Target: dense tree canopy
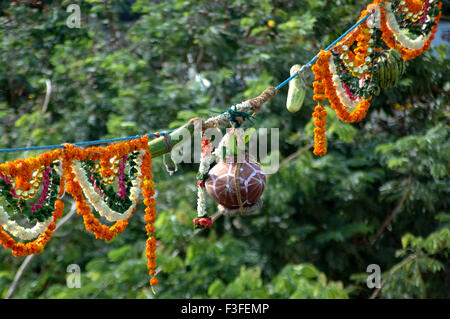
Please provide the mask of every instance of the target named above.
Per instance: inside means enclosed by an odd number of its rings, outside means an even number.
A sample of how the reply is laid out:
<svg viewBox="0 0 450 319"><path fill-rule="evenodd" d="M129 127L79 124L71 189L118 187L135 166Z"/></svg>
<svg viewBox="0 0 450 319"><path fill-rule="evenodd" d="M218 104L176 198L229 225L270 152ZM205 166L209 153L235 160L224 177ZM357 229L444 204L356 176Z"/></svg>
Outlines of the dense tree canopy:
<svg viewBox="0 0 450 319"><path fill-rule="evenodd" d="M285 109L286 91L282 91L258 113L257 127L280 128L281 169L269 178L264 197L264 206L257 214L243 217L223 217L209 230L194 235L192 222L196 209L196 164L182 164L174 175L169 176L158 157L153 164L158 214L156 225L160 285L155 296L150 289L146 270L144 216L143 207L139 207L124 234L107 244L84 230L82 219L75 215L58 231L43 253L36 256L20 281L13 297L28 298L369 298L375 291L366 287L367 265L379 264L384 285L376 297L393 298L448 298L450 289L450 185L449 181L450 143L448 132L450 73L449 47L444 44L407 63L407 73L396 88L384 90L373 102L366 119L357 124L343 124L329 111L328 154L319 158L312 154L312 88L308 87L305 106L293 115ZM167 0L2 1L0 5L0 148L43 145L134 135L178 127L196 115L205 118L238 102L257 95L268 86L276 85L286 78L292 65L305 63L353 24L366 4L366 0L259 0ZM5 249L0 251L0 296L5 297L23 259L16 259ZM72 3L80 3L82 19L80 28L68 28L66 8ZM82 268L81 288L67 288L67 266L77 264ZM1 162L38 153L28 153L0 153ZM45 102L47 79L52 87L49 103ZM216 205L209 199L207 208L214 213ZM66 213L71 209L70 197L66 196ZM448 6L444 2L444 15L449 15Z"/></svg>

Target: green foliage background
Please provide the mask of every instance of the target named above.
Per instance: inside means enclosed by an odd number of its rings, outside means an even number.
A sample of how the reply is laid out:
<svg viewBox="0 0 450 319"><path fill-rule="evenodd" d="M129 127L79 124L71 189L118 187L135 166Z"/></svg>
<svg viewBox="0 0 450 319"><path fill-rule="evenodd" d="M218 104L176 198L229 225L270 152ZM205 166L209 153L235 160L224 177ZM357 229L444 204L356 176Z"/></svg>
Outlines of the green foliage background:
<svg viewBox="0 0 450 319"><path fill-rule="evenodd" d="M142 206L137 210L126 232L108 244L84 230L81 218L76 215L57 232L43 254L36 256L12 296L19 298L368 298L375 292L366 286L368 264L378 264L382 268L384 285L377 298L450 298L450 284L449 140L448 133L450 74L449 47L444 45L407 63L407 72L397 88L384 90L374 101L367 118L357 125L343 124L329 111L328 155L318 159L312 153L312 89L308 89L305 104L300 112L291 115L285 108L286 89L266 105L258 117L257 127L280 127L281 160L298 155L268 179L263 209L254 216L219 219L210 230L194 235L192 225L196 207L196 165L182 165L176 175L168 176L160 158L154 160L158 215L157 223L159 280L156 297L149 287L144 252L146 239ZM257 95L268 86L278 84L287 77L291 65L307 61L354 23L368 1L282 0L169 0L57 1L38 1L0 2L0 148L53 144L132 135L177 127L193 116L213 116L211 109L223 110L232 104ZM3 248L0 252L0 296L5 296L23 259L16 259ZM80 3L82 18L80 29L66 27L67 5ZM81 266L81 289L71 289L66 286L67 268L71 263ZM404 195L405 199L389 226L373 244L372 239ZM49 106L43 110L46 78L51 81L53 89ZM0 153L2 162L36 153ZM444 1L444 15L449 15L448 1ZM274 28L267 27L268 20L277 22ZM215 205L209 199L209 210L214 213ZM67 195L66 213L71 206Z"/></svg>

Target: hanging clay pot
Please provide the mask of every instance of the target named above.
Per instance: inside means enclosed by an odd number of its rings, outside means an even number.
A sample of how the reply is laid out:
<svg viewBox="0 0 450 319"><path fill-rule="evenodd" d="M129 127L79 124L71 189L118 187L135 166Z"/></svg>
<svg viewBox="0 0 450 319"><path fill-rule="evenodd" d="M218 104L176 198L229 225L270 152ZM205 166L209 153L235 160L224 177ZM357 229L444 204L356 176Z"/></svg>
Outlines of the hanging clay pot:
<svg viewBox="0 0 450 319"><path fill-rule="evenodd" d="M249 207L256 203L263 194L266 182L266 176L261 167L258 163L247 158L239 163L236 157L227 157L225 161L220 162L209 171L209 175L205 183L205 186L208 193L215 201L224 207L230 209L235 209L240 207L241 200L242 207ZM237 175L239 183L235 183ZM240 202L239 200L238 190L240 191Z"/></svg>

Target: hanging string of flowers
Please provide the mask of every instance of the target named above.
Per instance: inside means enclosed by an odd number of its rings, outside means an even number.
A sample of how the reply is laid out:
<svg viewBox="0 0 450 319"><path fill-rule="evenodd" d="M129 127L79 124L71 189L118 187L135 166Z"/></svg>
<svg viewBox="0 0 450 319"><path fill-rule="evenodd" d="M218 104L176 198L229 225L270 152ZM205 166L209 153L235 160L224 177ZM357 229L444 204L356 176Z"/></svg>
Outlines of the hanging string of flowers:
<svg viewBox="0 0 450 319"><path fill-rule="evenodd" d="M24 160L20 159L0 165L0 242L6 249L10 249L15 257L19 257L42 252L44 248L51 238L56 226L55 222L62 217L64 205L60 198L64 190L64 183L57 168L60 164L60 149L52 152L45 153L36 158L32 157ZM25 201L35 198L40 188L41 180L43 184L41 194L37 203L28 208ZM30 224L35 222L35 226L29 227L21 226L18 220ZM13 236L27 242L16 242Z"/></svg>
<svg viewBox="0 0 450 319"><path fill-rule="evenodd" d="M101 238L109 241L124 231L128 224L128 219L132 216L132 212L135 210L140 189L140 183L137 179L141 176L140 168L134 166L141 163L140 157L142 157L149 139L145 136L140 139L110 145L105 148L96 147L85 150L74 148L69 145L66 148L64 153L67 167L67 192L73 196L77 203L78 213L83 216L86 228L94 233L97 238ZM137 160L130 159L134 164L130 172L131 181L129 181L129 186L125 191L129 197L123 197L119 196L124 190L119 189L119 194L115 193L111 187L107 188L102 184L101 177L106 178L111 178L109 167L115 158L124 158L130 153L137 152L134 156ZM117 222L113 226L109 227L100 223L91 212L90 208L86 203L82 195L81 191L85 194L89 201L101 216L105 217L109 221L113 221ZM97 161L100 161L99 172L95 175L96 172L93 164ZM85 173L92 173L91 180L87 179ZM92 185L96 185L100 192L99 194L93 189ZM82 161L85 166L85 172L82 171ZM111 209L115 207L118 211Z"/></svg>
<svg viewBox="0 0 450 319"><path fill-rule="evenodd" d="M314 123L315 127L314 132L314 139L315 143L314 148L314 155L323 155L327 153L326 144L326 138L325 134L326 128L325 129L326 121L326 117L327 113L322 105L318 104L315 108L313 115L314 119L315 117Z"/></svg>
<svg viewBox="0 0 450 319"><path fill-rule="evenodd" d="M64 205L61 198L67 191L76 201L77 213L83 217L85 228L99 238L110 241L125 230L138 202L141 190L144 196L146 229L148 236L146 253L148 260L149 273L153 276L150 282L153 286L158 283L155 276L156 244L153 224L156 218L156 201L153 197L154 193L154 184L152 180L151 155L148 142L148 135L139 138L103 147L94 147L82 149L66 143L65 148L41 154L38 158L31 157L24 160L20 159L0 165L0 242L6 249L11 249L14 256L19 257L26 255L41 253L51 238L58 219L62 217ZM96 217L95 213L114 224L110 226L105 225ZM19 224L20 218L29 224L35 222L34 226L26 227ZM37 201L28 208L24 201L33 200ZM111 185L117 178L117 192ZM16 237L26 242L16 242Z"/></svg>
<svg viewBox="0 0 450 319"><path fill-rule="evenodd" d="M395 49L400 52L405 61L412 59L423 53L424 51L428 50L436 32L441 14L442 3L435 0L415 1L386 1L380 3L382 40L391 48ZM420 3L421 9L417 12ZM416 35L416 38L411 37Z"/></svg>
<svg viewBox="0 0 450 319"><path fill-rule="evenodd" d="M142 183L144 202L146 206L145 212L146 230L148 238L146 242L146 248L147 266L149 270L149 275L152 276L149 283L153 286L158 284L158 280L156 277L156 253L157 241L154 234L155 230L154 221L155 223L157 211L155 207L156 205L156 199L153 197L155 193L155 186L152 177L152 170L151 166L152 162L152 157L147 143L143 157L141 166L142 178Z"/></svg>
<svg viewBox="0 0 450 319"><path fill-rule="evenodd" d="M193 223L195 228L201 227L206 228L211 226L213 222L211 218L208 215L206 208L206 193L205 184L211 164L216 160L216 156L213 152L213 147L211 143L211 139L208 137L202 137L202 151L200 161L199 170L197 174L197 187L198 191L197 208L197 218L193 218ZM223 142L222 141L218 148L222 147Z"/></svg>
<svg viewBox="0 0 450 319"><path fill-rule="evenodd" d="M340 120L346 122L358 122L365 118L373 96L379 94L382 88L395 87L403 74L405 69L404 61L410 60L428 49L436 31L441 14L442 3L434 0L419 0L399 1L376 0L361 12L361 18L367 16L371 11L372 15L339 42L332 50L320 52L317 57L317 61L312 67L315 77L313 84L314 90L313 101L322 102L327 99ZM325 117L320 115L326 114L318 104L313 114L315 127L314 134L315 145L313 154L321 156L326 154Z"/></svg>

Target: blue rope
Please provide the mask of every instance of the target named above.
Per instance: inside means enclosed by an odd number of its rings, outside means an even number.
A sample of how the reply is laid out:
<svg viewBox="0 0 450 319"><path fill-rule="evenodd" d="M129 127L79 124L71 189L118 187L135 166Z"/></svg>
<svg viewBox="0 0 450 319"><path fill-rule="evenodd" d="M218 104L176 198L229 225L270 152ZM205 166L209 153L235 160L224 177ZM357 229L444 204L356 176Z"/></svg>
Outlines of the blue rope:
<svg viewBox="0 0 450 319"><path fill-rule="evenodd" d="M88 141L82 142L74 143L71 145L80 146L97 145L115 142L131 140L140 138L146 135L136 135L136 136L117 138L101 140ZM12 152L27 151L32 151L52 149L64 148L64 145L60 144L60 145L36 146L32 147L16 148L4 149L0 149L0 153ZM146 134L149 138L153 138L167 135L173 132L175 130L169 130L171 131Z"/></svg>
<svg viewBox="0 0 450 319"><path fill-rule="evenodd" d="M340 41L347 35L366 20L374 13L372 10L372 12L368 14L363 18L356 23L337 39L324 50L324 51L328 51L330 50ZM304 65L302 67L299 71L288 78L276 87L276 90L278 90L285 86L287 84L293 79L300 73L304 71L306 68L310 67L317 61L318 57L318 53L311 61Z"/></svg>

